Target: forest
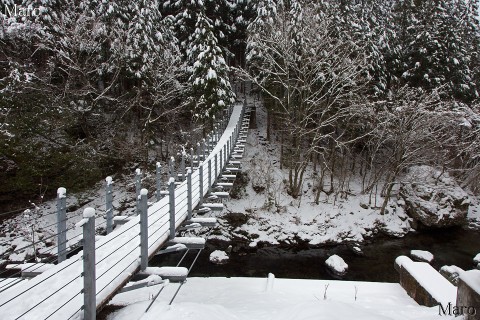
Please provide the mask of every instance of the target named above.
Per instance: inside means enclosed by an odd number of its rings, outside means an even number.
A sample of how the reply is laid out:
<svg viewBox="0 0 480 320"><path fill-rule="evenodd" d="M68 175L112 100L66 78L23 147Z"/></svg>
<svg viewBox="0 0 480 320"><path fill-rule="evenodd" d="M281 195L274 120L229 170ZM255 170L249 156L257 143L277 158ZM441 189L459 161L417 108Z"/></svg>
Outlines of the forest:
<svg viewBox="0 0 480 320"><path fill-rule="evenodd" d="M477 2L470 0L325 0L317 1L295 0L156 0L126 1L0 0L0 207L8 208L14 199L36 200L54 195L59 185L75 190L88 187L109 174L138 166L153 167L154 161L175 155L178 149L195 144L221 115L225 107L243 98L235 85L243 81L251 83L268 110L268 141L278 141L281 151L280 168L289 171L284 186L293 198L299 197L306 168L311 165L318 176L314 190L317 203L321 194L348 196L351 177L360 176L364 193L381 193L385 200L381 208L382 213L400 177L412 166L427 165L454 176L463 186L477 192L479 186L479 123L480 22Z"/></svg>

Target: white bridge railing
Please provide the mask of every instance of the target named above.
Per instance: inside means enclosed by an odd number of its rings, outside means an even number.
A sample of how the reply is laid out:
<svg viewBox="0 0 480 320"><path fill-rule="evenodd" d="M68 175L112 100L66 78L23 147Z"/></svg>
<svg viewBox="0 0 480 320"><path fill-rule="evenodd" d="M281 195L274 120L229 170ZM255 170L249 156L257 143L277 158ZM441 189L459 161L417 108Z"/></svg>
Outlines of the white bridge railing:
<svg viewBox="0 0 480 320"><path fill-rule="evenodd" d="M135 273L146 268L149 260L167 241L175 236L175 231L187 218L191 218L193 208L202 203L205 196L228 162L242 127L242 120L244 113L244 104L238 104L228 109L230 117L226 117L223 134L215 132L213 142L217 144L206 154L205 147L200 152L197 147L196 163L198 167L193 166L193 151L190 169L180 168L180 174L184 179L179 185L174 178L170 178L168 196L161 198L158 183L156 196L158 201L148 208L147 201L148 193L146 189L137 190L139 215L131 218L122 226L95 241L95 211L91 208L85 209L83 218L76 225L83 228L83 251L66 260L64 232L59 232L58 259L59 263L30 280L22 281L10 286L0 287L0 319L94 319L97 307L105 305L131 278ZM112 231L112 209L108 194L108 185L112 183L107 180L107 230ZM65 212L60 199L59 212ZM170 167L170 174L175 175L174 169Z"/></svg>

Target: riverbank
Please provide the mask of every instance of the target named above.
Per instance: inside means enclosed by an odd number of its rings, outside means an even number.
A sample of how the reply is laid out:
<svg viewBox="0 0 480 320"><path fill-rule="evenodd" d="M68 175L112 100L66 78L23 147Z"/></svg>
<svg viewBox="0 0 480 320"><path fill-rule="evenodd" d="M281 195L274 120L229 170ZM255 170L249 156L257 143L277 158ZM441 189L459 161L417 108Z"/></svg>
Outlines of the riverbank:
<svg viewBox="0 0 480 320"><path fill-rule="evenodd" d="M401 238L381 236L357 246L350 244L316 245L276 245L262 244L255 248L249 247L247 242L239 240L233 241L209 240L205 249L200 255L190 275L196 277L265 277L271 272L281 278L316 279L339 279L335 275L331 274L324 263L327 258L334 254L341 256L350 267L343 280L379 282L398 282L398 275L394 268L394 261L398 256L403 255L409 256L411 250L429 250L435 257L431 264L437 270L446 265L455 265L465 270L474 269L473 257L480 251L480 232L458 228L453 228L446 231L436 230L411 233ZM152 259L151 264L155 266L169 266L177 264L183 254L179 253L161 256ZM216 250L225 250L230 258L225 264L216 265L209 261L209 254ZM196 252L192 252L187 257L183 265L189 265L195 256ZM358 247L361 252L353 248Z"/></svg>
<svg viewBox="0 0 480 320"><path fill-rule="evenodd" d="M384 200L379 191L366 195L362 191L362 178L354 175L348 180L349 192L340 194L327 194L322 191L319 203L315 203L315 190L319 174L311 165L306 168L299 197L294 198L289 195L287 186L288 170L280 168L280 146L276 136L272 134L271 141L267 141L267 112L259 102L249 98L248 103L255 106L256 112L247 138L244 156L242 160L242 173L237 179L231 193L232 197L224 202L225 209L221 213L211 212L207 216L217 218L219 225L212 233L209 239L228 241L246 241L250 247L254 248L259 244L281 245L285 244L300 245L314 245L353 243L362 243L382 235L400 238L422 228L404 211L404 203L393 196L388 203L384 215L380 215L380 207ZM469 193L469 206L465 227L471 230L479 230L480 222L480 201L474 194Z"/></svg>

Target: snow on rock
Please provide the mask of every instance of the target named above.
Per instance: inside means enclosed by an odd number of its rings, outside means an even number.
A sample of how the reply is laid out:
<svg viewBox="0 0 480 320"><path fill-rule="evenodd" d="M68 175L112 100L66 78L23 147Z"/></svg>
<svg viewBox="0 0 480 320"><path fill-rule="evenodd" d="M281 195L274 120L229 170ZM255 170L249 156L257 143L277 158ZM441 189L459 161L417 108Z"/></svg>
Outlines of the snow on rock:
<svg viewBox="0 0 480 320"><path fill-rule="evenodd" d="M428 251L420 250L412 250L410 251L410 255L415 261L431 263L433 261L434 257L434 255Z"/></svg>
<svg viewBox="0 0 480 320"><path fill-rule="evenodd" d="M439 271L441 275L442 275L454 285L457 286L459 277L464 271L464 270L454 265L450 265L452 266L445 266L441 267Z"/></svg>
<svg viewBox="0 0 480 320"><path fill-rule="evenodd" d="M468 195L456 182L448 173L439 171L429 166L413 166L409 171L400 187L400 195L405 202L406 213L416 221L428 227L446 227L465 224L470 202L470 199Z"/></svg>
<svg viewBox="0 0 480 320"><path fill-rule="evenodd" d="M215 264L224 264L228 262L229 258L226 252L220 250L216 250L212 252L209 257L210 262L214 263Z"/></svg>
<svg viewBox="0 0 480 320"><path fill-rule="evenodd" d="M28 247L30 248L27 248L18 252L15 252L9 255L9 261L14 262L22 262L31 258L34 256L34 251L32 247Z"/></svg>
<svg viewBox="0 0 480 320"><path fill-rule="evenodd" d="M340 256L336 255L331 255L325 262L326 266L335 274L339 276L341 276L345 275L348 269L348 265L345 262Z"/></svg>
<svg viewBox="0 0 480 320"><path fill-rule="evenodd" d="M10 247L8 246L1 246L0 244L0 257L3 257L8 250L10 250Z"/></svg>
<svg viewBox="0 0 480 320"><path fill-rule="evenodd" d="M362 255L363 253L362 249L358 246L353 246L352 248L353 252L359 255Z"/></svg>
<svg viewBox="0 0 480 320"><path fill-rule="evenodd" d="M475 265L479 270L480 268L480 253L478 253L473 259L473 261Z"/></svg>

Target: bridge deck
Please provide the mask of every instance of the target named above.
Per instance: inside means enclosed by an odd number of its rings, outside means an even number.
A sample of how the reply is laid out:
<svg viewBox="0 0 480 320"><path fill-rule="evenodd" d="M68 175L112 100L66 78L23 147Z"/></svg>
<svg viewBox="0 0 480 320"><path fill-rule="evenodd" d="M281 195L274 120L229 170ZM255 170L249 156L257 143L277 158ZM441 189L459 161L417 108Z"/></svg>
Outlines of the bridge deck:
<svg viewBox="0 0 480 320"><path fill-rule="evenodd" d="M83 317L81 312L84 300L82 291L83 287L83 280L82 275L83 269L82 252L53 267L31 280L23 281L18 285L10 289L0 293L0 319L78 319ZM96 300L97 308L105 304L140 268L140 232L139 215L113 232L96 242ZM149 257L153 256L164 244L168 239L169 229L169 209L168 196L148 208L148 215ZM208 173L208 160L214 158L223 148L232 135L242 113L242 104L236 104L226 129L217 144L203 164L203 193L208 193L208 175L211 174L211 182L215 182L215 161L211 161L212 171ZM187 186L185 181L175 189L176 225L177 229L187 217ZM199 188L199 170L192 173L192 196L193 208L197 205L200 199ZM221 173L222 169L227 160L224 155L222 163L217 160L217 173Z"/></svg>

